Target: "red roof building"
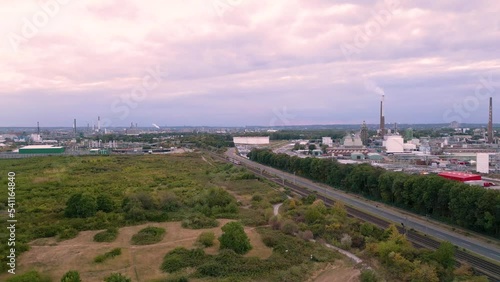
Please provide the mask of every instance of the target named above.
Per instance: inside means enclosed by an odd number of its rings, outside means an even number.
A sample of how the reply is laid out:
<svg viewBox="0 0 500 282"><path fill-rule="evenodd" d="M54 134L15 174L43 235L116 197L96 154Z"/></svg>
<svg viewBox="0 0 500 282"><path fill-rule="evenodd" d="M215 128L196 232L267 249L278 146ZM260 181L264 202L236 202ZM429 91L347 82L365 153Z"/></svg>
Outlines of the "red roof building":
<svg viewBox="0 0 500 282"><path fill-rule="evenodd" d="M445 171L438 174L438 175L445 178L453 180L462 181L460 182L475 180L482 180L481 175L479 175L467 173L459 172Z"/></svg>

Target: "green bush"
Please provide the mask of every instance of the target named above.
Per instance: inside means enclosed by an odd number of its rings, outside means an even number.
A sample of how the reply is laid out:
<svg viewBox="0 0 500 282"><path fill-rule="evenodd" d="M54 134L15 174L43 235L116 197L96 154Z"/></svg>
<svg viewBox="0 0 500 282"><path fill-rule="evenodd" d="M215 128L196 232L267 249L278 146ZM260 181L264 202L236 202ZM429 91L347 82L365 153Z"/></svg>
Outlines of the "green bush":
<svg viewBox="0 0 500 282"><path fill-rule="evenodd" d="M160 242L163 238L165 234L165 228L153 227L150 226L145 228L141 230L136 234L132 236L132 244L135 245L145 245L154 244Z"/></svg>
<svg viewBox="0 0 500 282"><path fill-rule="evenodd" d="M378 282L379 280L375 273L371 270L363 270L361 273L360 277L360 281L363 282Z"/></svg>
<svg viewBox="0 0 500 282"><path fill-rule="evenodd" d="M30 271L29 271L22 274L15 274L15 276L7 279L6 282L50 282L51 280L50 278L41 274L34 270Z"/></svg>
<svg viewBox="0 0 500 282"><path fill-rule="evenodd" d="M223 234L219 237L220 245L220 249L230 249L239 254L244 254L248 252L248 251L252 249L249 239L245 232L242 224L238 222L230 222L222 227Z"/></svg>
<svg viewBox="0 0 500 282"><path fill-rule="evenodd" d="M120 273L114 273L109 276L108 276L103 280L106 282L131 282L131 279L125 276Z"/></svg>
<svg viewBox="0 0 500 282"><path fill-rule="evenodd" d="M108 259L121 255L121 248L116 248L102 255L100 255L94 258L94 262L99 263L101 263Z"/></svg>
<svg viewBox="0 0 500 282"><path fill-rule="evenodd" d="M197 242L204 246L205 247L210 247L214 245L215 235L213 232L204 232L200 234L197 240Z"/></svg>
<svg viewBox="0 0 500 282"><path fill-rule="evenodd" d="M98 195L96 200L97 208L98 211L102 211L108 213L108 212L112 212L114 209L114 203L109 195L105 194L101 194L99 195Z"/></svg>
<svg viewBox="0 0 500 282"><path fill-rule="evenodd" d="M90 195L81 193L77 193L70 196L70 197L66 203L65 216L69 218L85 218L90 217L95 215L97 211L97 204L95 198Z"/></svg>
<svg viewBox="0 0 500 282"><path fill-rule="evenodd" d="M210 218L202 214L196 214L188 217L182 221L182 226L183 228L196 229L201 229L217 227L219 224L217 220L212 218Z"/></svg>
<svg viewBox="0 0 500 282"><path fill-rule="evenodd" d="M99 232L94 235L93 240L96 242L111 242L115 241L118 235L118 229L116 228L110 228L106 230Z"/></svg>
<svg viewBox="0 0 500 282"><path fill-rule="evenodd" d="M79 231L74 228L67 228L63 230L62 230L58 237L61 240L66 240L74 238L79 234Z"/></svg>
<svg viewBox="0 0 500 282"><path fill-rule="evenodd" d="M188 250L182 247L180 247L171 251L164 256L163 262L161 266L161 270L165 272L172 273L180 270L187 267L194 267L199 265L205 262L209 258L202 249L198 249Z"/></svg>
<svg viewBox="0 0 500 282"><path fill-rule="evenodd" d="M262 236L262 240L264 244L268 247L272 248L276 246L278 243L278 239L274 237L271 235L264 235L266 236Z"/></svg>
<svg viewBox="0 0 500 282"><path fill-rule="evenodd" d="M80 276L78 271L71 270L64 274L65 275L61 278L61 282L81 282Z"/></svg>

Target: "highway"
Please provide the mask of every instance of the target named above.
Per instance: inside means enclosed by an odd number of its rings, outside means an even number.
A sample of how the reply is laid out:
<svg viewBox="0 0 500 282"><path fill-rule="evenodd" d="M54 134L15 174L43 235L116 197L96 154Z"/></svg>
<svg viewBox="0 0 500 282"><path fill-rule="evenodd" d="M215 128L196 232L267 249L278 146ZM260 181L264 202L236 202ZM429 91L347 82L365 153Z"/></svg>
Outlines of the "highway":
<svg viewBox="0 0 500 282"><path fill-rule="evenodd" d="M448 241L460 248L465 249L496 262L500 262L500 249L497 245L491 244L469 237L454 232L429 220L420 219L417 215L404 211L401 211L394 208L387 208L382 204L364 199L360 197L337 190L325 185L316 183L307 179L300 177L253 162L237 155L234 148L226 152L227 156L238 160L247 165L277 176L285 180L290 183L293 183L317 192L320 196L326 194L328 198L336 199L349 206L396 223L401 226L402 222L407 229L412 229L428 235L440 240Z"/></svg>

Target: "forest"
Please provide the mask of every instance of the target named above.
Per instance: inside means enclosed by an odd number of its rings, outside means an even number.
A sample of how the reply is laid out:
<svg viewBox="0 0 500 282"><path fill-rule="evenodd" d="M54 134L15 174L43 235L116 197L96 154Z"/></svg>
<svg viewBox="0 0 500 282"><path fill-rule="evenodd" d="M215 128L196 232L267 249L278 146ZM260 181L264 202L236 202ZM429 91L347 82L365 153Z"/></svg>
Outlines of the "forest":
<svg viewBox="0 0 500 282"><path fill-rule="evenodd" d="M500 237L500 191L488 189L476 186L471 186L458 182L442 178L436 175L412 175L401 172L393 172L366 164L355 165L347 164L339 164L336 160L332 159L300 158L283 154L276 154L266 149L256 149L249 153L249 158L254 161L291 173L299 175L331 186L344 191L361 195L372 200L378 201L414 212L418 214L429 216L435 219L494 237Z"/></svg>

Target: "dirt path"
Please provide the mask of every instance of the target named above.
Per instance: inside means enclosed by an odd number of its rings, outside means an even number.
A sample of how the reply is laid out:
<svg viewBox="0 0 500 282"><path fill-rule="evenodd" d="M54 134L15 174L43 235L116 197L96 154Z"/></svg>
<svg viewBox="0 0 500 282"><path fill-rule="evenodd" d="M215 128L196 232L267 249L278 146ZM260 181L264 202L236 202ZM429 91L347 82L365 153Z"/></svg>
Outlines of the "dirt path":
<svg viewBox="0 0 500 282"><path fill-rule="evenodd" d="M284 204L282 203L278 203L280 204L275 204L273 207L274 214L276 217L279 213L279 208Z"/></svg>

